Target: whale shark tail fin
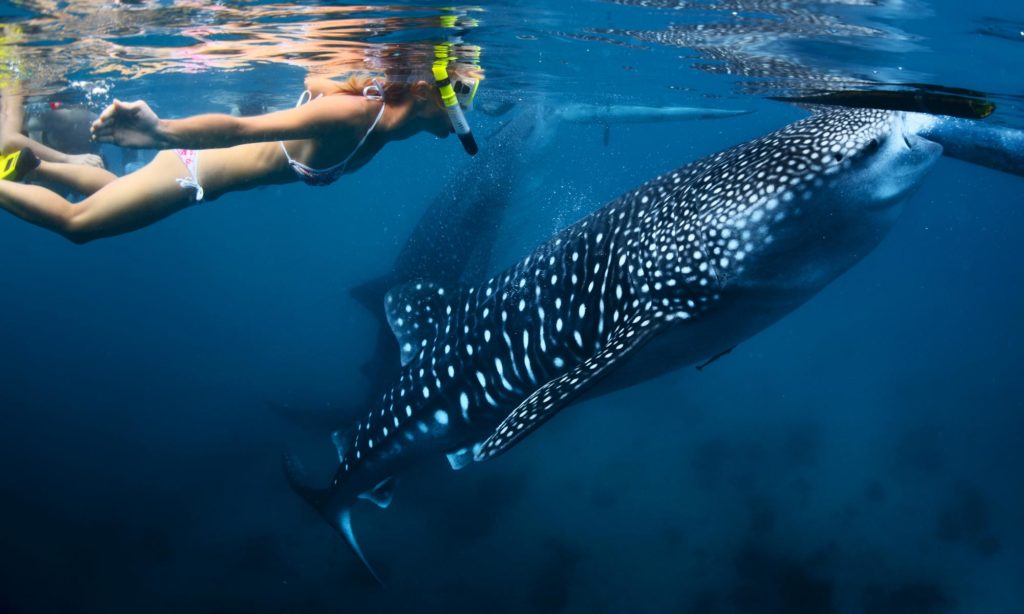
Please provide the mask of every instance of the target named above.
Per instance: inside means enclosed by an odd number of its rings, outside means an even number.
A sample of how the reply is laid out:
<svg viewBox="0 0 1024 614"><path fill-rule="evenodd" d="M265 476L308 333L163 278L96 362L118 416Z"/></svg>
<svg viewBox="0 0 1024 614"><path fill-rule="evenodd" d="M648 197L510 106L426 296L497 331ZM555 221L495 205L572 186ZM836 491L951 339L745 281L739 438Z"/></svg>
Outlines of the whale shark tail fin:
<svg viewBox="0 0 1024 614"><path fill-rule="evenodd" d="M334 519L328 519L332 525L343 537L350 548L362 562L368 571L381 586L385 586L383 582L369 562L363 553L356 539L351 522L351 511L348 509L343 509L335 515Z"/></svg>
<svg viewBox="0 0 1024 614"><path fill-rule="evenodd" d="M344 538L347 544L360 560L376 581L383 586L383 582L366 558L357 542L351 521L351 512L349 508L332 509L329 489L317 488L310 483L301 462L298 458L286 452L282 459L283 468L290 487L322 515L327 522Z"/></svg>

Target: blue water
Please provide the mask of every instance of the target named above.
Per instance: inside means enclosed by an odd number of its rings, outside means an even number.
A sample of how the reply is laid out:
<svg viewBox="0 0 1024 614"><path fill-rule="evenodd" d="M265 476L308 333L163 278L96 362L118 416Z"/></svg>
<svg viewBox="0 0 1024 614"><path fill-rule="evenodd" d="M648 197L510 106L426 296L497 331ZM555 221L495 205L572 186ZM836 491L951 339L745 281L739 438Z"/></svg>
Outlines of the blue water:
<svg viewBox="0 0 1024 614"><path fill-rule="evenodd" d="M453 474L442 456L403 475L391 508L358 507L354 516L362 545L389 585L380 589L334 532L289 490L280 470L280 451L294 449L328 469L332 452L326 434L288 420L275 405L320 409L347 406L380 384L359 370L373 349L376 322L348 290L388 271L412 229L442 188L480 180L456 142L425 135L387 147L371 164L327 189L290 185L228 195L133 234L78 247L8 216L0 217L0 525L0 612L364 612L1015 612L1024 598L1022 350L1024 179L942 159L882 246L803 307L701 372L690 368L568 409L503 457ZM799 119L805 111L765 96L801 90L810 74L881 83L926 83L988 92L999 108L988 121L1024 129L1019 72L1024 58L1024 7L1010 1L746 2L652 2L493 3L471 13L480 22L465 38L482 47L486 76L477 104L578 101L712 106L755 111L739 118L653 125L558 127L553 143L525 161L486 271L499 271L562 226L655 175ZM220 111L246 101L281 109L295 101L307 66L281 54L250 63L195 67L165 52L196 44L183 26L223 27L212 4L258 15L243 32L326 20L321 3L218 2L183 8L157 1L96 11L70 3L1 2L0 15L37 33L23 54L48 66L30 73L30 114L58 95L98 110L111 98L146 98L165 117ZM381 30L353 29L353 40L373 45L431 43L446 33L414 24L436 20L444 3L356 12ZM642 35L691 24L734 25L745 19L768 20L752 39L730 34L699 46L673 46ZM771 56L800 74L749 76L708 52L724 44L748 60ZM504 119L477 112L470 116L483 148ZM829 26L789 29L810 15L830 17ZM103 155L116 168L122 153L105 145Z"/></svg>

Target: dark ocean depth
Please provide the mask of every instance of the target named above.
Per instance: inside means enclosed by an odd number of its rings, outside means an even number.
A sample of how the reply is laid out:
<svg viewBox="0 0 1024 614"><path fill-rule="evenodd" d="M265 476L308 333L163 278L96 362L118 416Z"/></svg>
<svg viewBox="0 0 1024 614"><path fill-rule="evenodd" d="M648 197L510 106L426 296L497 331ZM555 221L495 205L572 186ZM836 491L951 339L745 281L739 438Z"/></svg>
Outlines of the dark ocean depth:
<svg viewBox="0 0 1024 614"><path fill-rule="evenodd" d="M1024 263L1024 179L943 158L880 247L810 302L702 371L691 368L571 407L502 457L454 473L442 455L404 475L389 510L363 504L353 512L360 543L389 586L380 588L330 527L290 491L280 468L283 449L308 457L318 482L326 483L337 459L326 434L294 424L279 409L341 406L365 397L370 380L359 368L373 348L376 320L348 294L352 287L388 272L406 238L441 188L481 180L455 141L423 135L388 147L369 166L327 188L290 185L227 195L133 234L79 247L4 215L0 230L0 612L385 612L982 613L1019 612L1024 598L1024 377ZM803 109L755 97L674 100L674 93L642 77L632 80L631 103L643 103L650 83L652 104L700 104L756 111L738 118L650 125L554 127L553 144L523 163L486 271L500 271L562 227L651 177L801 118ZM169 75L147 81L155 92L176 86L201 94L200 75ZM482 148L504 119L472 115ZM218 110L212 101L163 108L169 116ZM1024 59L1024 43L997 39L989 49ZM296 70L278 81L289 96L302 88ZM542 94L555 106L567 95L552 84ZM1019 73L998 91L1020 93ZM497 87L504 98L525 105L538 91L517 98ZM616 50L644 64L644 49ZM660 61L685 54L652 51Z"/></svg>

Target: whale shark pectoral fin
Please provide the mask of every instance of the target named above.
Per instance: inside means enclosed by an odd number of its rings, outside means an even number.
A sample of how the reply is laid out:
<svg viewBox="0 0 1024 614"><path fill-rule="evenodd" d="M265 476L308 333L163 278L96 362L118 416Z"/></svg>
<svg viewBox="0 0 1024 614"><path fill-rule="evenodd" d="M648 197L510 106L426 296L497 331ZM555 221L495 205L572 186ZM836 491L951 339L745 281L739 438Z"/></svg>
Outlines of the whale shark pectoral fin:
<svg viewBox="0 0 1024 614"><path fill-rule="evenodd" d="M481 448L482 444L478 443L471 447L466 447L447 454L446 456L451 466L452 470L458 471L474 461L474 453Z"/></svg>
<svg viewBox="0 0 1024 614"><path fill-rule="evenodd" d="M370 501L381 508L386 508L392 503L396 482L395 477L388 477L377 484L374 488L367 492L359 495L359 498Z"/></svg>
<svg viewBox="0 0 1024 614"><path fill-rule="evenodd" d="M404 366L414 358L422 348L435 340L442 322L447 321L451 309L450 296L442 286L428 282L414 282L394 287L385 297L385 309L388 321L400 347L402 365Z"/></svg>
<svg viewBox="0 0 1024 614"><path fill-rule="evenodd" d="M506 451L540 426L598 380L610 369L621 362L641 347L656 334L660 327L657 322L644 316L636 319L616 331L602 350L559 377L549 381L535 391L503 420L495 430L474 453L474 460L479 461L486 460Z"/></svg>

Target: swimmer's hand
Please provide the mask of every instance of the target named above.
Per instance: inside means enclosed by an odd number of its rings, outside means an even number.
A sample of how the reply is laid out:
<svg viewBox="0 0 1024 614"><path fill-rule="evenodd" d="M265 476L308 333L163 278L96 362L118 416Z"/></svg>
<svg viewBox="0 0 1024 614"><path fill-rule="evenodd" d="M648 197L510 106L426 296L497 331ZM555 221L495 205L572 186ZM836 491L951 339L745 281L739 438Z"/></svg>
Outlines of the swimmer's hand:
<svg viewBox="0 0 1024 614"><path fill-rule="evenodd" d="M113 143L122 147L145 148L159 148L165 143L159 132L160 119L145 101L125 102L117 100L107 107L91 125L91 134L94 141Z"/></svg>
<svg viewBox="0 0 1024 614"><path fill-rule="evenodd" d="M93 154L79 154L77 155L68 155L67 158L66 163L87 166L91 166L99 168L105 168L103 160L100 156Z"/></svg>

